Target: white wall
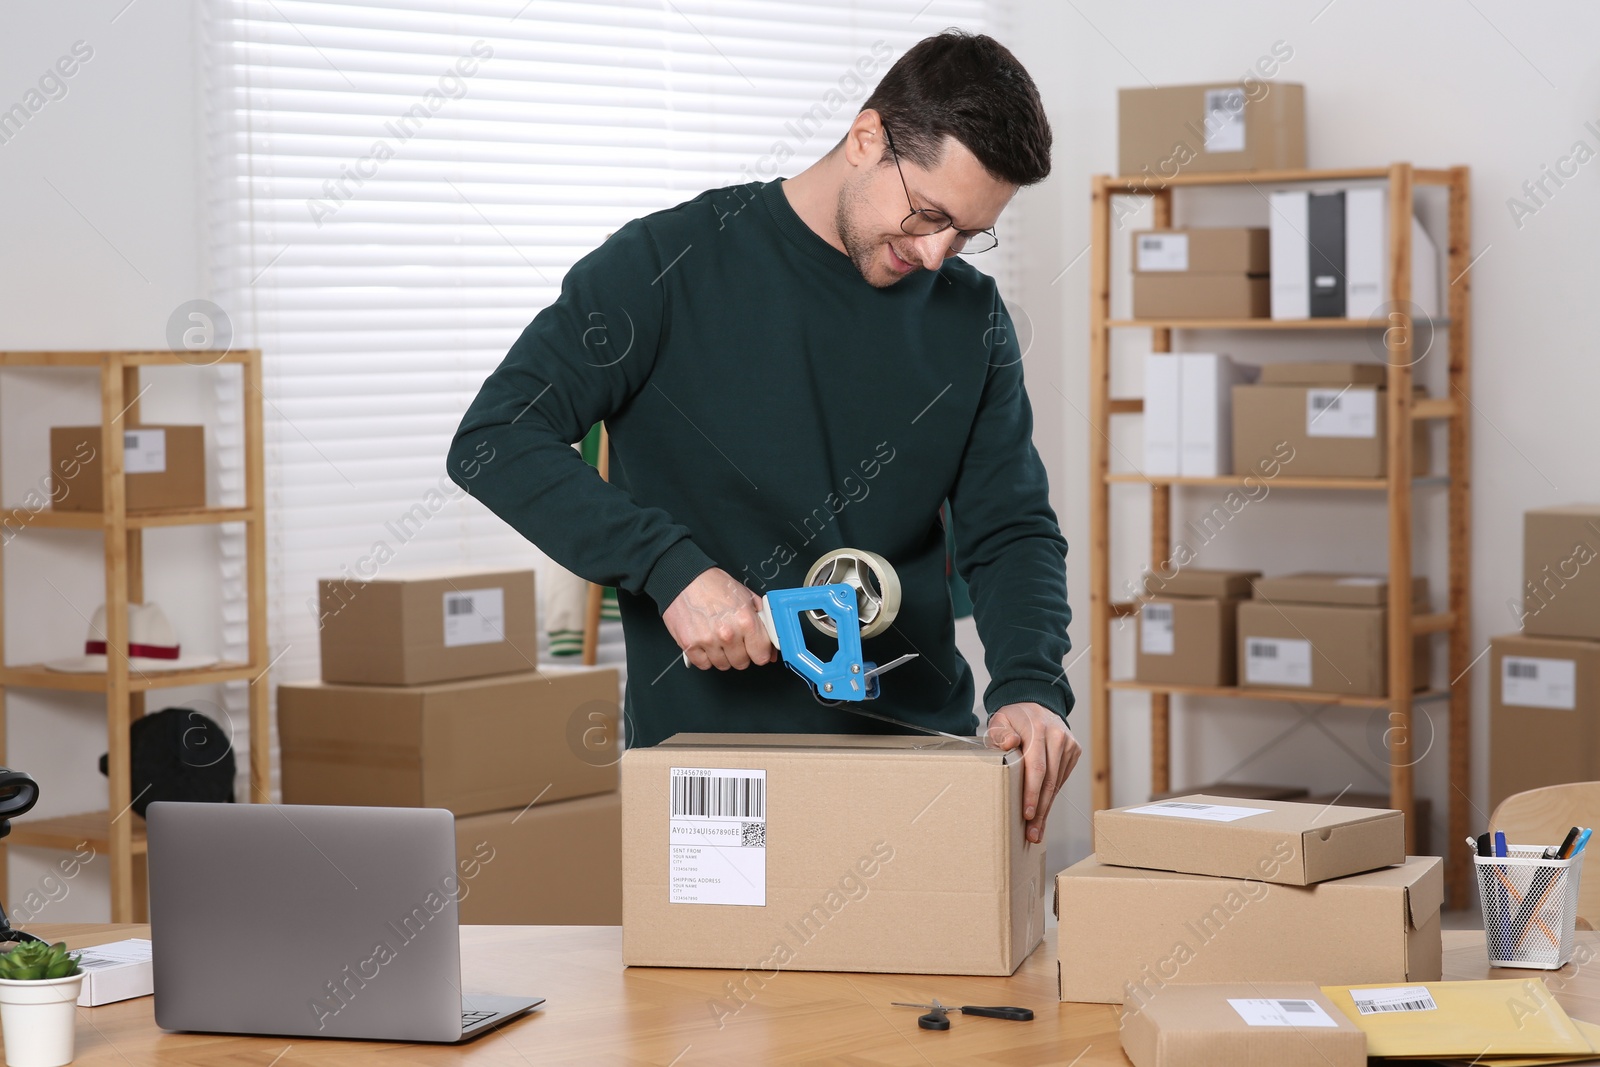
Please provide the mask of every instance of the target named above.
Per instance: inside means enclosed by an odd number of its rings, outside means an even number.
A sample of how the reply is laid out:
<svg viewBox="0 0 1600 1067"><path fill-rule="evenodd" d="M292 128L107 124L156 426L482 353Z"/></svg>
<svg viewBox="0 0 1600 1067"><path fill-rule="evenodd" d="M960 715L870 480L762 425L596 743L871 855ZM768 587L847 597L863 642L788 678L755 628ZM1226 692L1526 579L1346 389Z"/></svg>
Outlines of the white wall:
<svg viewBox="0 0 1600 1067"><path fill-rule="evenodd" d="M1235 79L1281 40L1294 50L1278 77L1307 85L1308 162L1312 167L1469 164L1473 180L1474 327L1473 500L1473 652L1516 624L1505 603L1521 589L1521 512L1536 505L1600 498L1593 462L1600 436L1591 408L1600 380L1588 318L1600 228L1600 163L1588 163L1532 215L1514 222L1506 201L1581 140L1600 152L1600 9L1579 3L1465 5L1434 0L1310 0L1304 3L1228 0L1203 4L1039 0L1020 4L1012 46L1039 83L1056 132L1055 176L1018 200L1029 216L1027 260L1017 295L1033 317L1038 334L1029 364L1030 390L1067 538L1078 650L1087 643L1088 533L1088 259L1069 265L1089 241L1089 175L1116 171L1116 88ZM1278 492L1244 515L1204 552L1202 566L1384 568L1383 511L1377 502ZM1213 781L1299 718L1291 705L1191 701L1174 711L1174 785ZM1381 789L1381 782L1315 728L1304 727L1234 777L1306 785L1314 790ZM1116 799L1127 804L1148 795L1148 720L1144 698L1125 693L1114 700ZM1145 493L1129 486L1114 496L1113 587L1147 564ZM1242 194L1177 193L1179 224L1266 223L1265 205L1249 191ZM1363 709L1333 708L1321 716L1334 735L1382 771L1381 726ZM1070 782L1071 817L1052 827L1053 865L1087 853L1088 774ZM1487 676L1482 661L1472 673L1475 825L1485 823ZM1417 769L1419 789L1435 799L1435 846L1442 845L1446 745L1442 706L1431 707L1441 731ZM1419 508L1418 567L1431 575L1442 607L1443 502ZM1264 357L1302 338L1193 334L1174 343ZM1118 390L1137 396L1139 336L1118 346ZM1139 459L1137 418L1121 418L1112 438L1133 463ZM1364 341L1338 338L1319 350L1366 356ZM1130 648L1125 636L1114 646L1114 672L1130 673ZM1087 658L1068 673L1080 693L1087 694ZM1428 203L1420 206L1442 247L1444 234ZM1193 489L1180 497L1191 505L1213 500ZM1421 370L1437 392L1442 366ZM1088 732L1087 700L1074 725Z"/></svg>
<svg viewBox="0 0 1600 1067"><path fill-rule="evenodd" d="M62 56L93 51L61 85L50 83L33 103L44 101L20 129L6 126L0 156L0 349L165 348L168 316L179 304L202 295L194 3L97 1L88 3L8 5L0 20L0 111L23 102ZM88 532L29 530L4 550L7 662L20 663L81 653L89 617L104 598L101 538ZM37 814L56 815L105 807L105 786L95 764L106 747L104 704L98 698L16 690L9 693L7 764L29 770L43 785ZM99 387L93 373L29 371L0 374L0 500L13 505L48 471L47 428L99 422ZM162 604L187 648L213 649L220 616L214 531L152 531L146 538L147 597ZM24 909L29 894L39 894L61 853L18 848L13 851L7 904L36 922L105 920L109 913L107 861L92 861L44 907ZM212 370L147 373L142 415L149 421L199 422L211 415ZM148 708L218 697L212 690L152 693Z"/></svg>

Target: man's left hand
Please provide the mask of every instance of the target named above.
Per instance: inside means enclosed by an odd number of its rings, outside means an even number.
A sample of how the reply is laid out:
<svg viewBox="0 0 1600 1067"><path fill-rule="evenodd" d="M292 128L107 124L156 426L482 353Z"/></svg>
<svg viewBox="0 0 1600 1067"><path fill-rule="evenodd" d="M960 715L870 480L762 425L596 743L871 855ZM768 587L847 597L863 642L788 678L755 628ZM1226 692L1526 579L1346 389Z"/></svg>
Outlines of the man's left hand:
<svg viewBox="0 0 1600 1067"><path fill-rule="evenodd" d="M1079 760L1081 747L1060 716L1042 705L1035 703L1018 703L1002 707L991 716L987 729L987 743L1002 750L1021 749L1024 776L1023 795L1023 816L1027 823L1027 839L1034 843L1042 842L1046 820L1055 797Z"/></svg>

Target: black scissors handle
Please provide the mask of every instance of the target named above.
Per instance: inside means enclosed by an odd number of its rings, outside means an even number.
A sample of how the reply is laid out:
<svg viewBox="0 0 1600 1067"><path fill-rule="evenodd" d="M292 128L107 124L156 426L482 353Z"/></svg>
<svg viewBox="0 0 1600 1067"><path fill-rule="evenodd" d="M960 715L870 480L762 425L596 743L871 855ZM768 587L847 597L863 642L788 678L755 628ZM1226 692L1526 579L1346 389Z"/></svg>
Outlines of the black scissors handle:
<svg viewBox="0 0 1600 1067"><path fill-rule="evenodd" d="M946 1031L950 1029L950 1023L947 1013L947 1009L935 1009L919 1017L918 1022L920 1028L929 1030Z"/></svg>
<svg viewBox="0 0 1600 1067"><path fill-rule="evenodd" d="M1012 1006L977 1006L967 1005L958 1009L965 1015L969 1015L1016 1021L1032 1021L1035 1013L1030 1009Z"/></svg>

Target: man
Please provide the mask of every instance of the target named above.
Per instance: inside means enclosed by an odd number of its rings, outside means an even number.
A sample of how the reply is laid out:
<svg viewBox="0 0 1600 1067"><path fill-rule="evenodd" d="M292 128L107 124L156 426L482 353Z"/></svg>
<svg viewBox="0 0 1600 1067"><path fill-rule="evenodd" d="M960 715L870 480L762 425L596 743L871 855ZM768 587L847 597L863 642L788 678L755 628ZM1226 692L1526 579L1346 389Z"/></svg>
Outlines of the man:
<svg viewBox="0 0 1600 1067"><path fill-rule="evenodd" d="M993 281L957 255L994 246L993 225L1018 189L1048 175L1051 134L1033 82L1011 53L990 38L951 31L919 42L892 67L833 151L793 179L723 188L625 225L566 274L559 299L535 317L465 415L448 460L453 478L562 565L591 580L617 586L630 668L625 707L629 745L651 745L676 732L884 732L884 718L935 730L971 735L974 680L956 648L940 514L945 501L992 681L984 696L990 743L1022 750L1029 839L1038 842L1053 799L1080 754L1064 720L1074 701L1061 664L1069 648L1063 542L1035 448L1017 341ZM756 616L761 592L802 585L807 568L828 550L850 546L886 556L904 587L899 618L885 634L865 640L866 657L881 664L910 651L919 657L882 678L882 697L865 705L824 707L778 659ZM611 431L611 484L603 483L570 446L602 419Z"/></svg>

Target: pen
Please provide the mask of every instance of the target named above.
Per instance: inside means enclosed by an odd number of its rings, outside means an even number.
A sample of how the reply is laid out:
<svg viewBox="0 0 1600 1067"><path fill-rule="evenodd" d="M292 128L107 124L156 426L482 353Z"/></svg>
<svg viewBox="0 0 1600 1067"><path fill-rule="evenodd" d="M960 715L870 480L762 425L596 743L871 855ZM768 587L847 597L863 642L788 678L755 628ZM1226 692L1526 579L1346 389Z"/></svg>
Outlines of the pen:
<svg viewBox="0 0 1600 1067"><path fill-rule="evenodd" d="M1490 842L1491 840L1490 836L1487 832L1480 835L1477 840L1477 855L1484 857L1489 857L1493 855Z"/></svg>
<svg viewBox="0 0 1600 1067"><path fill-rule="evenodd" d="M1579 827L1573 825L1560 845L1547 847L1542 854L1542 859L1556 859L1564 856L1568 848L1573 845L1580 831Z"/></svg>
<svg viewBox="0 0 1600 1067"><path fill-rule="evenodd" d="M1579 835L1570 855L1574 857L1580 854L1584 849L1592 833L1592 828L1585 828Z"/></svg>
<svg viewBox="0 0 1600 1067"><path fill-rule="evenodd" d="M1501 858L1507 857L1508 851L1505 834L1497 830L1494 834L1494 856Z"/></svg>

